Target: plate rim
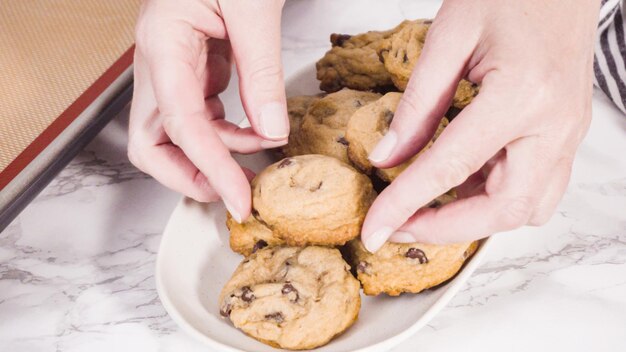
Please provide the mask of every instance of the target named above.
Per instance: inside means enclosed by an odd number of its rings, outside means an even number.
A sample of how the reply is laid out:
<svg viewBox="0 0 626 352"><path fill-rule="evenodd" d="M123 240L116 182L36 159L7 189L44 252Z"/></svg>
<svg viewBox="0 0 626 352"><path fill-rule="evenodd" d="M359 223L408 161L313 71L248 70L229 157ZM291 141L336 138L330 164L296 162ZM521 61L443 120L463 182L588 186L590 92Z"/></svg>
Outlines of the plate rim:
<svg viewBox="0 0 626 352"><path fill-rule="evenodd" d="M413 324L403 331L397 334L372 345L353 350L353 352L363 352L380 350L383 346L393 348L417 333L425 325L435 317L460 290L479 266L492 244L495 237L491 236L480 240L479 248L470 259L453 278L456 282L452 283L442 295ZM165 240L168 233L172 231L172 218L185 208L188 198L183 196L178 202L174 210L170 216L161 237L155 265L155 277L157 293L162 304L168 314L177 325L188 334L218 351L233 352L249 352L217 341L199 331L182 317L169 295L168 291L163 282L163 248L166 244Z"/></svg>

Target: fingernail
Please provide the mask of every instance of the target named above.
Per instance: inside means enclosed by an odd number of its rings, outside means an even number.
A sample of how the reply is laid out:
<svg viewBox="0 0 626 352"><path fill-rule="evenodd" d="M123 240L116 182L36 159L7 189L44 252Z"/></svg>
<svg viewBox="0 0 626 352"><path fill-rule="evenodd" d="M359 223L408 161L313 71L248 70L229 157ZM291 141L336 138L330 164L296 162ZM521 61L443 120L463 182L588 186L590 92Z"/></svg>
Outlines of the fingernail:
<svg viewBox="0 0 626 352"><path fill-rule="evenodd" d="M264 135L269 138L282 139L288 137L289 131L288 120L286 114L286 109L285 105L277 102L273 102L265 105L261 108L259 120L261 129Z"/></svg>
<svg viewBox="0 0 626 352"><path fill-rule="evenodd" d="M266 149L270 149L279 147L284 145L288 143L287 139L283 139L283 140L276 141L268 140L262 140L260 144L262 148Z"/></svg>
<svg viewBox="0 0 626 352"><path fill-rule="evenodd" d="M393 229L389 227L384 227L374 232L372 235L371 235L365 239L364 244L365 247L369 252L374 253L383 246L386 241L393 232Z"/></svg>
<svg viewBox="0 0 626 352"><path fill-rule="evenodd" d="M239 214L231 204L224 199L223 202L227 210L231 215L233 218L237 223L241 223L242 221L241 215Z"/></svg>
<svg viewBox="0 0 626 352"><path fill-rule="evenodd" d="M382 162L389 158L391 154L397 143L397 135L393 130L389 130L385 136L381 139L374 149L370 154L368 158L374 162Z"/></svg>
<svg viewBox="0 0 626 352"><path fill-rule="evenodd" d="M416 241L412 234L407 232L400 231L396 231L390 236L390 240L394 242L401 243L411 243L416 242Z"/></svg>

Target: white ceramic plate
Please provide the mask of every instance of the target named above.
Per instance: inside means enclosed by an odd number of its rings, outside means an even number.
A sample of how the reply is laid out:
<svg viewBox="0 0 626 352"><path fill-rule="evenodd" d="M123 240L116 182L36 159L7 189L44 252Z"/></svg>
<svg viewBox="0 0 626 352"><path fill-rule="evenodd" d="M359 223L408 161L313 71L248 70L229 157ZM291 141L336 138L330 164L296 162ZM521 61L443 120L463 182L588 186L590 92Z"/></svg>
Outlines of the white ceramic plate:
<svg viewBox="0 0 626 352"><path fill-rule="evenodd" d="M220 316L217 302L220 291L242 259L240 255L234 253L229 249L228 231L225 225L225 209L221 203L201 204L184 198L174 211L163 234L156 264L156 275L157 289L162 303L174 321L184 330L217 351L278 351L245 335ZM346 352L351 351L387 351L415 333L439 312L458 291L476 268L485 254L489 240L484 240L475 254L456 277L445 284L417 295L406 294L399 297L372 297L364 296L358 321L345 333L316 351ZM313 94L317 92L317 85L312 69L293 76L291 86L297 83L297 87L288 87L287 91L296 94ZM257 172L272 162L268 154L262 153L238 158L242 164Z"/></svg>

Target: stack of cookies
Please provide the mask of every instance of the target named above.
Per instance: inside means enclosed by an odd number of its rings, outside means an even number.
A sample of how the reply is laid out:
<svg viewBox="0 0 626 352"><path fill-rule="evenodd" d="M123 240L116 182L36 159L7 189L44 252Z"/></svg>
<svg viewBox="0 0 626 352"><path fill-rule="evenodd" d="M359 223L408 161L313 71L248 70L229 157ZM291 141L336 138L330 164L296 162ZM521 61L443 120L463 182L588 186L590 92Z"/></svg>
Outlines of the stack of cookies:
<svg viewBox="0 0 626 352"><path fill-rule="evenodd" d="M383 32L370 32L354 36L332 34L332 48L316 65L320 87L326 94L288 98L288 107L291 129L288 144L282 148L283 159L269 166L252 180L252 216L238 224L228 213L227 222L232 250L245 257L220 295L220 313L247 334L271 346L289 349L310 349L324 345L348 328L357 318L361 303L360 287L366 295L417 293L442 283L454 276L477 248L477 242L446 245L386 243L377 253L369 253L358 238L366 214L377 194L373 183L379 191L396 178L421 152L403 164L389 169L377 169L368 160L369 154L388 129L413 67L421 51L430 21L404 21L394 29ZM463 80L459 85L451 107L461 109L469 103L477 91L476 87ZM439 207L454 200L454 191L434 199L428 207ZM449 123L443 116L438 129L424 150L428 149Z"/></svg>

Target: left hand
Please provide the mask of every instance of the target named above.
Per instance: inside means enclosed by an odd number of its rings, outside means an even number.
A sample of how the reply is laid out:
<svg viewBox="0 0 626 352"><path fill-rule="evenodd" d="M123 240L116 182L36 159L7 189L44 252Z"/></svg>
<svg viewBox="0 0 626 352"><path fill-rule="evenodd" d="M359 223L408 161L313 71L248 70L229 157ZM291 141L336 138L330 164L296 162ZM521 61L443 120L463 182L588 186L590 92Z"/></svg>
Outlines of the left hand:
<svg viewBox="0 0 626 352"><path fill-rule="evenodd" d="M469 241L525 225L540 225L548 221L566 189L575 152L590 125L591 109L593 51L599 0L556 0L547 2L542 0L446 0L430 28L425 45L388 132L369 156L375 166L384 168L398 165L419 151L431 137L450 102L458 82L463 77L481 85L480 93L451 123L430 149L414 162L389 186L378 197L370 209L362 228L362 239L368 251L376 251L389 239L399 242L420 242L443 243ZM439 209L419 209L439 195L456 186L460 199Z"/></svg>

